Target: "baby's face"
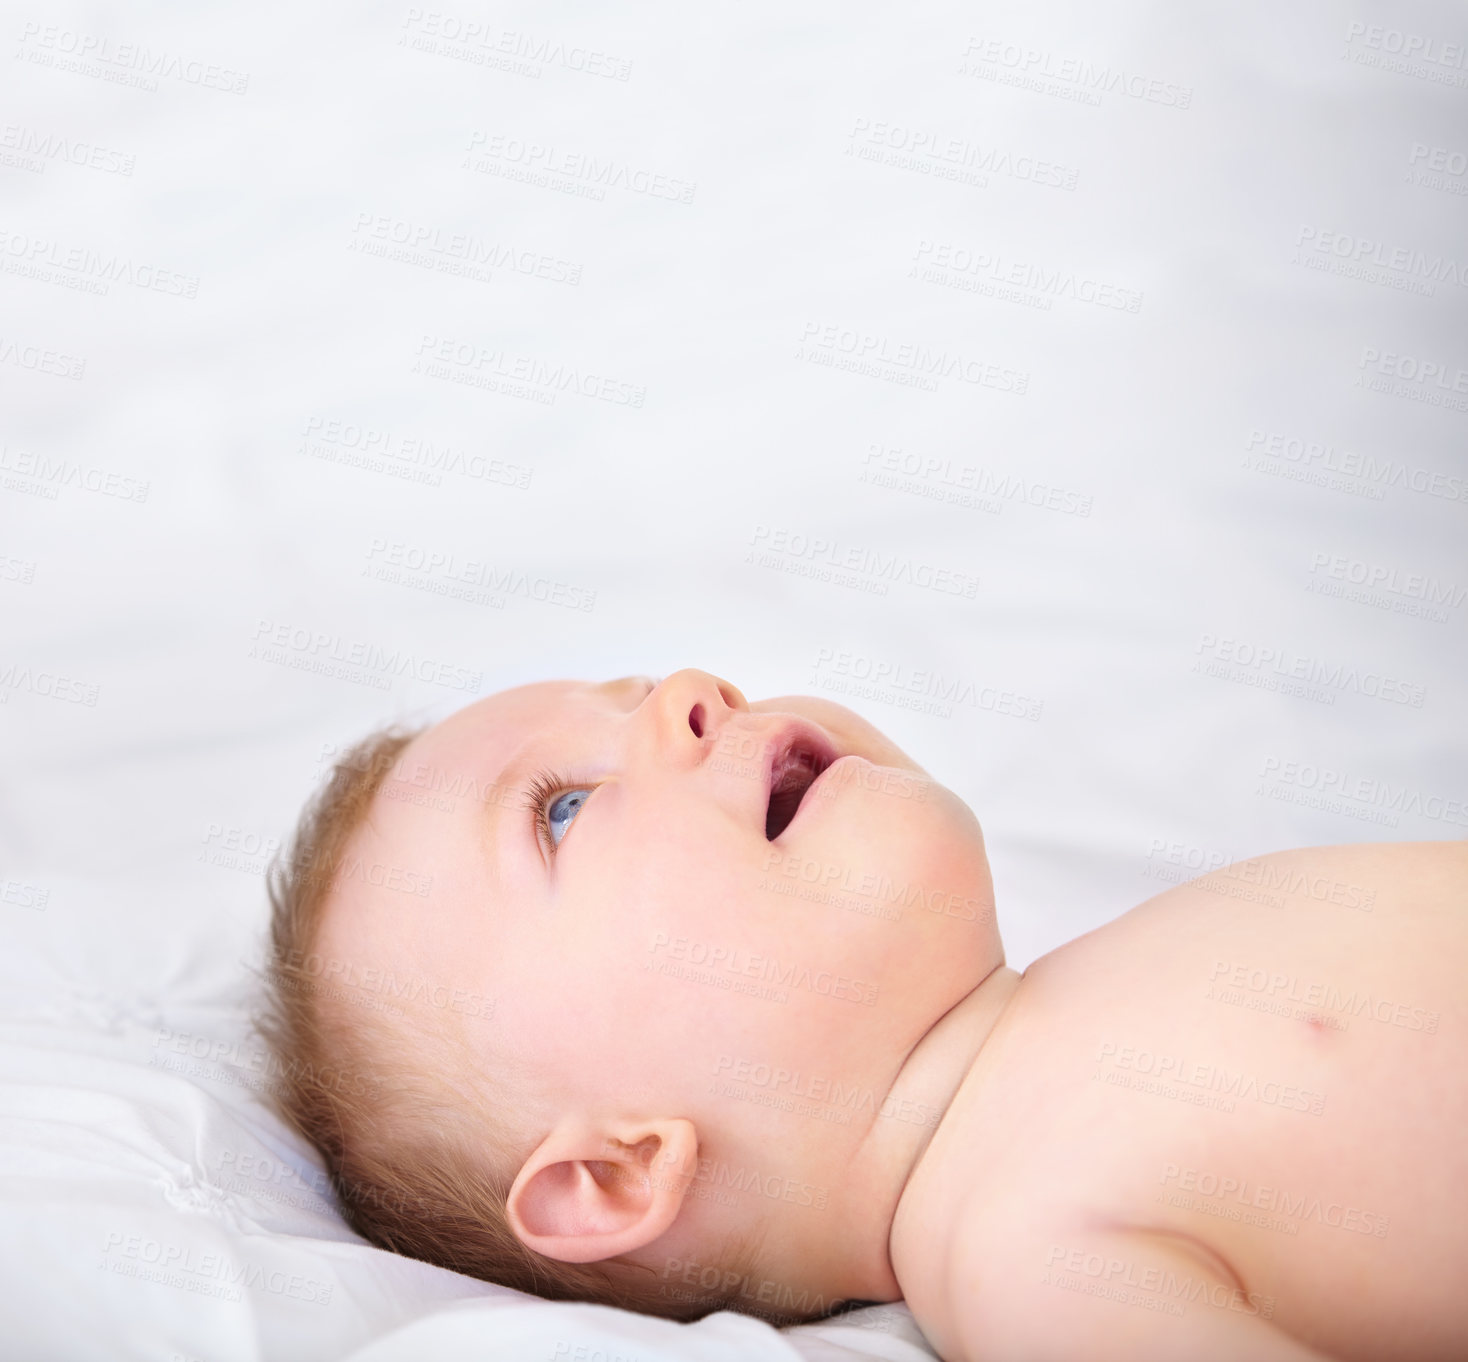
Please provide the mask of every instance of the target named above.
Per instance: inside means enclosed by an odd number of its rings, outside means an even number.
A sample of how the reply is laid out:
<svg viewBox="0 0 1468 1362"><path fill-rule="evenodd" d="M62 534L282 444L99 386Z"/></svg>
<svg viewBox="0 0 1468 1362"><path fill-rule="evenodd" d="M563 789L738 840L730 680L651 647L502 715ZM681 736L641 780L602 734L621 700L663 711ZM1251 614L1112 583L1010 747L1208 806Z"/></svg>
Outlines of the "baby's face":
<svg viewBox="0 0 1468 1362"><path fill-rule="evenodd" d="M515 687L472 704L415 738L383 785L349 852L375 871L346 880L329 904L318 949L358 979L369 968L424 981L440 1004L457 1010L486 1063L523 1091L526 1134L573 1102L595 1112L645 1104L650 1115L686 1116L706 1131L734 1130L745 1148L815 1149L836 1158L877 1116L859 1108L849 1123L811 1119L770 1102L812 1083L883 1095L913 1045L1001 959L981 830L971 811L863 718L824 698L786 697L749 704L732 684L690 668L655 684L643 676L598 683L558 681ZM771 780L808 758L827 768L794 808L802 781L772 805ZM541 814L523 807L537 773L549 786Z"/></svg>

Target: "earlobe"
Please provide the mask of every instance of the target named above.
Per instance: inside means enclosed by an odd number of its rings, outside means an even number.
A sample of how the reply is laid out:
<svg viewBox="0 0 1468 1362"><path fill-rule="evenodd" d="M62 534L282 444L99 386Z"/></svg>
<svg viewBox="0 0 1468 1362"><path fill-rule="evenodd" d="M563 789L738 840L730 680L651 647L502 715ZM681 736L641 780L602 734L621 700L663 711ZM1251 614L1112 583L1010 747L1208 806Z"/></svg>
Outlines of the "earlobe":
<svg viewBox="0 0 1468 1362"><path fill-rule="evenodd" d="M675 1221L697 1167L698 1135L690 1120L678 1118L630 1123L581 1123L559 1127L546 1137L526 1161L508 1192L506 1216L516 1235L531 1250L564 1262L593 1262L630 1252L656 1241Z"/></svg>

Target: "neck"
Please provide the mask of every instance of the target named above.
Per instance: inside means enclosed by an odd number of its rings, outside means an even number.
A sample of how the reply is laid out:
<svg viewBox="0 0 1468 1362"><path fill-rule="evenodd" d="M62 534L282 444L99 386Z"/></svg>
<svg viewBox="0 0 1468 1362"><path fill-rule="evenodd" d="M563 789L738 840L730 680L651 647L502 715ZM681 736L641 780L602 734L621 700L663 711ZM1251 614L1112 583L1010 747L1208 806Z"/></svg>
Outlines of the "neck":
<svg viewBox="0 0 1468 1362"><path fill-rule="evenodd" d="M911 1051L893 1083L884 1109L895 1118L878 1120L861 1159L865 1181L884 1213L878 1224L886 1228L875 1241L861 1241L856 1261L850 1264L852 1288L844 1294L852 1298L878 1301L899 1299L903 1294L892 1265L892 1247L902 1201L961 1087L965 1085L983 1049L1023 980L1021 973L1001 964L936 1022Z"/></svg>

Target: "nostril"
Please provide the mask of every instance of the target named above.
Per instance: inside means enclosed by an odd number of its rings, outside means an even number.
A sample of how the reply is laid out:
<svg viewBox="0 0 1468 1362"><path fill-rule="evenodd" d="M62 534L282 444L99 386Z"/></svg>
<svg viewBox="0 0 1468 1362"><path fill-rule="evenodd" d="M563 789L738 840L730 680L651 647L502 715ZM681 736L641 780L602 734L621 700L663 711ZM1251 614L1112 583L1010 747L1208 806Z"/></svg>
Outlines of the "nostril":
<svg viewBox="0 0 1468 1362"><path fill-rule="evenodd" d="M701 738L703 733L703 707L701 703L695 705L689 714L689 724L696 737Z"/></svg>

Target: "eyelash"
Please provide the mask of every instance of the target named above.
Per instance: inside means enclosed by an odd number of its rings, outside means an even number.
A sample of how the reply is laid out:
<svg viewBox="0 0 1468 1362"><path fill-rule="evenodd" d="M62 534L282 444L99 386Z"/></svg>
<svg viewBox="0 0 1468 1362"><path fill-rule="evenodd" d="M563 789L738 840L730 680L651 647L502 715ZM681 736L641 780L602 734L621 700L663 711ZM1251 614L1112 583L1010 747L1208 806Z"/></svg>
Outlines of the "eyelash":
<svg viewBox="0 0 1468 1362"><path fill-rule="evenodd" d="M550 798L566 789L577 787L574 781L569 775L543 770L532 776L525 791L524 808L531 813L532 828L540 844L550 856L554 856L557 851L549 829L547 804ZM656 679L643 696L644 701L662 681Z"/></svg>
<svg viewBox="0 0 1468 1362"><path fill-rule="evenodd" d="M525 792L524 806L531 814L532 827L541 846L553 857L556 853L556 847L549 828L547 803L551 797L566 789L575 787L575 783L570 776L549 771L540 771L532 777Z"/></svg>

